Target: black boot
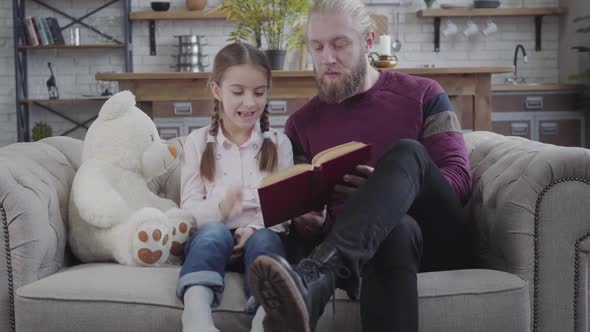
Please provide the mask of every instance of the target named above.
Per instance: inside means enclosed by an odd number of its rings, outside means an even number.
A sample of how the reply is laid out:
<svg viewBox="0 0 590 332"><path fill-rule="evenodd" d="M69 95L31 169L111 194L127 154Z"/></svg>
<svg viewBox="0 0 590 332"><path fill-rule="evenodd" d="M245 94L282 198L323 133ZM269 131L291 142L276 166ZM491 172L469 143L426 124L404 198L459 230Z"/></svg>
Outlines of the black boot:
<svg viewBox="0 0 590 332"><path fill-rule="evenodd" d="M293 268L283 257L272 255L259 256L253 263L248 272L249 284L255 298L264 308L267 314L263 323L265 332L313 332L325 306L334 293L336 280L337 277L347 277L348 270L342 264L335 249L320 255L316 249L316 253L309 258L304 259Z"/></svg>

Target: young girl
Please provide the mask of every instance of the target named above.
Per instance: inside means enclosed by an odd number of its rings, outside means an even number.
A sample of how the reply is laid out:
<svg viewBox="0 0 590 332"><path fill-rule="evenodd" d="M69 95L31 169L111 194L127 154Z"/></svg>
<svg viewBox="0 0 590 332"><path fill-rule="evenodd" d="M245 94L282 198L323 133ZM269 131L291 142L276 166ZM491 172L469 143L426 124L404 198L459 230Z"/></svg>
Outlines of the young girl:
<svg viewBox="0 0 590 332"><path fill-rule="evenodd" d="M214 99L211 125L193 132L187 137L184 150L185 154L181 169L181 208L195 214L199 228L185 246L185 258L177 288L177 296L184 301L185 308L182 316L183 330L205 332L218 331L214 326L211 315L211 306L219 305L224 287L224 272L229 262L233 265L242 261L246 271L258 255L273 253L284 256L284 248L277 233L286 229L285 225L278 225L272 230L264 228L257 192L261 179L272 172L286 168L294 164L291 143L285 135L269 128L267 97L271 81L271 71L269 61L261 51L251 45L243 43L234 43L223 48L215 57L210 86ZM254 302L245 278L246 293L251 307Z"/></svg>

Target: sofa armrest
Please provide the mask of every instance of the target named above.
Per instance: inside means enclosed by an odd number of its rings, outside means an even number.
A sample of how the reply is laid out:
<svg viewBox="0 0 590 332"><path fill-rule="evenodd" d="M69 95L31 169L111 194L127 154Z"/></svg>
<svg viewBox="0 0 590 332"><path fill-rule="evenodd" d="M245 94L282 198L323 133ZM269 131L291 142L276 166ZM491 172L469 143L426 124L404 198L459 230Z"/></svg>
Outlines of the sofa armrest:
<svg viewBox="0 0 590 332"><path fill-rule="evenodd" d="M587 255L590 244L590 151L585 149L559 147L521 139L505 138L489 141L471 152L479 155L473 157L474 191L468 206L477 226L479 255L485 267L501 270L520 275L529 281L533 313L532 331L559 331L586 330L588 317L587 293L588 267Z"/></svg>
<svg viewBox="0 0 590 332"><path fill-rule="evenodd" d="M75 174L75 169L64 155L53 146L43 143L18 143L0 149L0 221L2 245L0 245L0 314L0 331L14 331L14 293L19 287L53 274L65 265L66 230L67 212L70 186Z"/></svg>

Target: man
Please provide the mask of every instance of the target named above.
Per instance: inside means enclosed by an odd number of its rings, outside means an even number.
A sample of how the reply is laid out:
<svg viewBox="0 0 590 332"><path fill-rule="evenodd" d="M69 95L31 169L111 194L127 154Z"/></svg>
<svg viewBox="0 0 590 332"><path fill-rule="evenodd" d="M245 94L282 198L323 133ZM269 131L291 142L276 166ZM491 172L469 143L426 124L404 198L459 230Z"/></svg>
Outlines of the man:
<svg viewBox="0 0 590 332"><path fill-rule="evenodd" d="M334 291L334 285L345 290L351 298L358 298L359 288L362 325L365 332L386 331L418 331L418 317L417 272L462 268L467 264L469 252L466 219L462 211L462 203L468 196L471 186L471 178L465 145L458 121L447 95L437 83L431 80L390 71L378 71L370 66L367 55L375 39L369 14L360 0L317 0L309 14L307 36L318 87L318 95L288 119L285 130L292 141L296 155L310 159L321 150L354 140L371 144L373 157L369 165L358 165L357 174L344 176L345 185L338 186L327 210L327 219L320 213L311 213L294 220L295 228L308 237L322 231L325 237L309 256L293 267L278 256L260 256L249 271L249 281L257 301L266 311L264 322L265 331L314 331L318 319Z"/></svg>

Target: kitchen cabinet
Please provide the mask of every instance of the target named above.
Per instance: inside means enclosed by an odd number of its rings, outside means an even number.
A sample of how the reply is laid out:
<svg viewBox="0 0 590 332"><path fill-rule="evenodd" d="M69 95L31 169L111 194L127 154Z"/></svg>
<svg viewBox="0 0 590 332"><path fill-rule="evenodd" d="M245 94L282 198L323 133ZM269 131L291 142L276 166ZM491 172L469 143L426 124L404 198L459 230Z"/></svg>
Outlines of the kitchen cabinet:
<svg viewBox="0 0 590 332"><path fill-rule="evenodd" d="M492 94L492 130L497 133L510 136L518 136L546 143L564 146L572 146L583 147L587 146L586 131L586 113L578 107L578 100L576 90L567 90L511 91L504 89L500 89Z"/></svg>
<svg viewBox="0 0 590 332"><path fill-rule="evenodd" d="M512 67L455 67L451 68L401 68L393 70L405 73L430 78L438 82L449 95L461 119L463 128L477 130L491 130L491 75L497 73L509 73L513 71ZM159 102L172 101L176 102L181 101L191 102L198 101L209 101L211 97L207 84L210 73L181 73L97 73L95 77L99 80L118 82L120 90L130 90L135 94L139 107L152 117L158 117L154 112L154 106ZM273 85L270 95L270 100L281 100L308 99L316 95L317 91L314 75L312 71L273 71Z"/></svg>
<svg viewBox="0 0 590 332"><path fill-rule="evenodd" d="M193 131L209 124L211 113L211 100L194 100L192 101L161 101L153 102L151 108L151 114L162 138L168 139L174 137L188 135ZM297 98L293 99L269 99L270 125L271 127L282 131L287 118L291 114L303 106L309 100L302 98Z"/></svg>

